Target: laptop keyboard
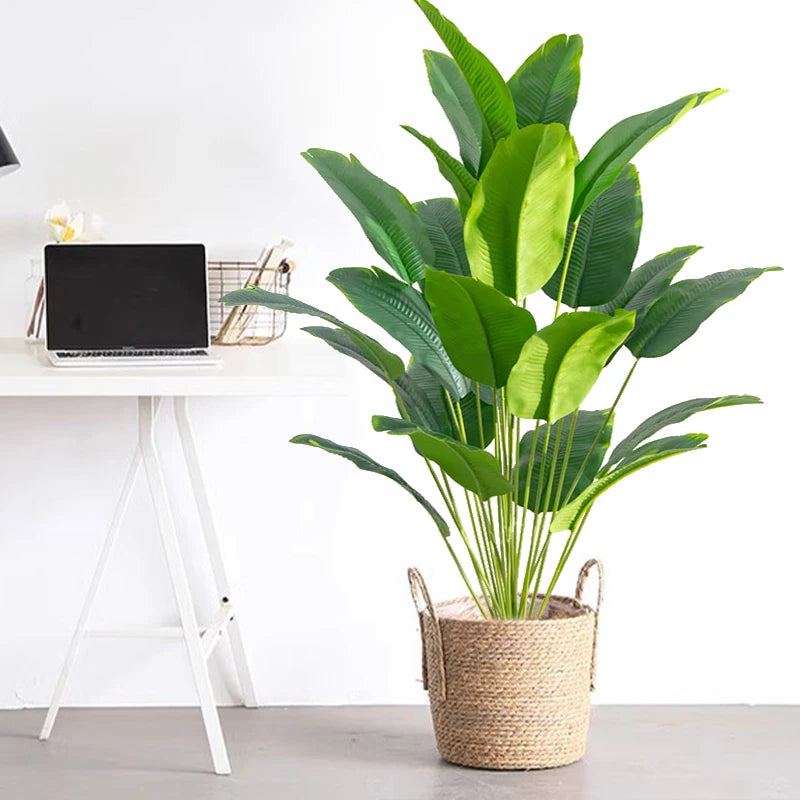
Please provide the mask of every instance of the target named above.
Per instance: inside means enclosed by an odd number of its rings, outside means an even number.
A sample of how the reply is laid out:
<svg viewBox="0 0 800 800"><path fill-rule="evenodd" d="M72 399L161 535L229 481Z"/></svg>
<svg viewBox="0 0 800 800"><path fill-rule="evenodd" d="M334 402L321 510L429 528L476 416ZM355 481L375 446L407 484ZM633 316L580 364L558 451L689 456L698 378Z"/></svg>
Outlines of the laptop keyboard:
<svg viewBox="0 0 800 800"><path fill-rule="evenodd" d="M119 350L67 351L56 351L56 355L60 358L71 358L82 359L103 357L108 358L166 357L208 356L208 351L201 349L189 349L175 350L154 349L150 350Z"/></svg>

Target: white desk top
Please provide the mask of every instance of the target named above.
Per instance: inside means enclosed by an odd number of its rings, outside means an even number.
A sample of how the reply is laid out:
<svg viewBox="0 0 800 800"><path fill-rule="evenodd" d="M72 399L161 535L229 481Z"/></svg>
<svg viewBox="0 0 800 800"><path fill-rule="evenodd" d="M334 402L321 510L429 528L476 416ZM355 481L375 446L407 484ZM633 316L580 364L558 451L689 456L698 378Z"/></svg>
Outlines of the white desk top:
<svg viewBox="0 0 800 800"><path fill-rule="evenodd" d="M0 338L0 397L41 396L300 396L343 394L346 385L344 364L322 344L302 335L290 336L265 346L222 347L213 349L223 357L223 366L217 367L58 368L49 364L43 346L12 338Z"/></svg>

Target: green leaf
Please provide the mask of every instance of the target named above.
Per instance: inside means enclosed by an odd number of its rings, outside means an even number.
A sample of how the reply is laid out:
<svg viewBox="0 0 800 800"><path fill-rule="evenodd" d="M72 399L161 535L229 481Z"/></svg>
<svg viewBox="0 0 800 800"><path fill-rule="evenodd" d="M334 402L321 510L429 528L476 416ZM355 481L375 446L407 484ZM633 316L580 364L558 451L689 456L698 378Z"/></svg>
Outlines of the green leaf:
<svg viewBox="0 0 800 800"><path fill-rule="evenodd" d="M615 469L622 469L631 464L635 463L644 457L653 454L696 449L709 438L704 433L690 433L670 436L652 440L647 442L634 450L621 459Z"/></svg>
<svg viewBox="0 0 800 800"><path fill-rule="evenodd" d="M572 530L583 514L594 501L609 488L625 477L649 465L681 453L702 449L706 446L703 442L702 435L687 435L686 440L686 447L650 453L614 470L593 483L573 500L562 508L553 516L549 529L552 534L565 530Z"/></svg>
<svg viewBox="0 0 800 800"><path fill-rule="evenodd" d="M470 87L459 67L453 59L442 53L426 50L424 55L430 86L456 134L462 161L472 175L477 176L481 170L483 129L481 114L476 104ZM488 144L489 150L485 158L490 154L492 145Z"/></svg>
<svg viewBox="0 0 800 800"><path fill-rule="evenodd" d="M619 294L631 272L638 248L642 223L642 204L638 173L631 163L622 172L612 186L597 197L580 218L564 284L562 302L570 307L587 306L605 302ZM552 299L557 299L564 267L563 260L543 289ZM572 232L571 228L576 223L571 223L568 239Z"/></svg>
<svg viewBox="0 0 800 800"><path fill-rule="evenodd" d="M373 416L373 426L375 430L387 432L394 435L409 435L418 453L438 465L455 481L484 500L511 491L511 483L503 476L496 458L485 450L465 444L438 433L431 432L405 421L381 416Z"/></svg>
<svg viewBox="0 0 800 800"><path fill-rule="evenodd" d="M480 406L483 432L483 436L481 440L481 429L478 422L478 406L474 389L459 401L465 429L467 443L474 446L483 449L492 443L495 434L494 419L494 406L480 399Z"/></svg>
<svg viewBox="0 0 800 800"><path fill-rule="evenodd" d="M400 126L425 145L435 157L441 174L451 185L456 195L463 215L471 205L472 195L476 186L476 180L461 163L436 143L433 139L422 134L411 126L404 125Z"/></svg>
<svg viewBox="0 0 800 800"><path fill-rule="evenodd" d="M405 374L395 381L395 385L404 407L397 406L402 416L407 414L411 421L423 428L457 439L459 435L454 425L440 380L425 367L414 361L408 368ZM480 428L478 423L476 399L472 389L459 402L464 423L467 443L476 446L481 446ZM488 446L494 438L494 406L481 401L481 408L483 423L483 447Z"/></svg>
<svg viewBox="0 0 800 800"><path fill-rule="evenodd" d="M340 153L319 149L311 149L302 155L317 171L355 216L376 251L406 283L416 282L423 274L425 265L432 262L433 252L424 225L404 195L369 171L353 156L349 159Z"/></svg>
<svg viewBox="0 0 800 800"><path fill-rule="evenodd" d="M465 222L465 239L472 275L517 300L521 300L544 285L556 269L562 257L573 187L573 170L576 156L574 142L562 124L532 125L512 134L498 144L477 185Z"/></svg>
<svg viewBox="0 0 800 800"><path fill-rule="evenodd" d="M608 410L590 411L580 410L578 412L563 484L564 495L559 499L563 503L566 493L580 473L574 492L580 493L590 484L599 470L610 442L614 419L608 417ZM558 455L556 457L556 436L549 436L547 454L543 461L544 441L545 437L542 429L537 435L532 431L527 431L520 441L518 504L524 504L525 487L534 439L536 446L531 473L530 490L528 494L528 508L535 512L541 510L552 511L556 501L555 492L551 496L548 508L544 509L544 497L539 498L540 510L537 506L536 488L539 484L541 468L545 468L543 480L547 478L554 467L556 476L560 476L564 465L568 436L567 420L564 421L565 429L559 439Z"/></svg>
<svg viewBox="0 0 800 800"><path fill-rule="evenodd" d="M464 277L428 270L426 274L425 296L445 348L453 363L460 372L479 383L498 388L504 386L524 344L536 331L536 324L532 315L495 289L471 277Z"/></svg>
<svg viewBox="0 0 800 800"><path fill-rule="evenodd" d="M323 326L306 326L302 330L325 342L335 350L356 360L376 375L388 382L402 376L405 370L402 360L374 340L369 348L365 347L363 341L363 335L357 336L347 329L339 328L330 328Z"/></svg>
<svg viewBox="0 0 800 800"><path fill-rule="evenodd" d="M360 348L373 364L383 369L388 379L395 379L404 373L403 362L384 348L380 343L330 314L303 302L282 294L267 291L260 288L252 286L231 292L221 298L226 305L259 305L280 311L318 317L342 329L349 337L354 347Z"/></svg>
<svg viewBox="0 0 800 800"><path fill-rule="evenodd" d="M426 0L414 0L437 33L457 64L470 87L484 124L494 144L517 128L516 113L511 93L501 75L485 55L472 45L467 40L455 25Z"/></svg>
<svg viewBox="0 0 800 800"><path fill-rule="evenodd" d="M619 311L612 317L592 312L573 312L561 315L550 325L541 329L528 339L509 377L507 389L508 405L513 414L520 417L546 420L552 422L574 411L586 397L599 376L608 359L625 340L633 328L634 312Z"/></svg>
<svg viewBox="0 0 800 800"><path fill-rule="evenodd" d="M445 399L444 390L438 377L418 362L412 362L404 374L395 383L403 407L397 406L402 416L408 415L413 422L424 428L451 436L456 435Z"/></svg>
<svg viewBox="0 0 800 800"><path fill-rule="evenodd" d="M602 305L592 307L593 311L610 314L620 307L640 312L640 317L644 318L643 312L660 296L689 258L701 249L696 245L677 248L657 256L633 270L622 289L612 300Z"/></svg>
<svg viewBox="0 0 800 800"><path fill-rule="evenodd" d="M359 469L382 475L395 482L411 494L414 498L430 515L442 536L446 538L450 533L447 523L431 503L412 487L395 471L383 466L362 452L354 448L338 444L324 438L306 434L302 434L293 437L289 442L312 446L347 459L356 465Z"/></svg>
<svg viewBox="0 0 800 800"><path fill-rule="evenodd" d="M415 203L414 207L425 225L434 251L433 262L430 267L452 274L470 276L470 272L464 244L463 222L457 202L450 198L439 198Z"/></svg>
<svg viewBox="0 0 800 800"><path fill-rule="evenodd" d="M668 105L624 119L605 132L578 165L575 171L575 190L571 218L576 219L604 191L612 185L622 170L644 146L670 127L689 111L723 94L725 90L718 89L711 91L688 95Z"/></svg>
<svg viewBox="0 0 800 800"><path fill-rule="evenodd" d="M693 335L702 323L718 308L742 294L750 283L765 272L780 270L779 267L730 270L713 274L700 279L688 279L671 285L640 319L635 331L626 344L629 350L638 358L654 358L668 354Z"/></svg>
<svg viewBox="0 0 800 800"><path fill-rule="evenodd" d="M649 417L637 427L615 447L606 465L606 470L622 459L627 457L643 442L665 427L671 425L682 422L694 414L706 410L746 404L758 404L762 402L759 398L749 395L728 395L712 398L698 398L681 402L670 406Z"/></svg>
<svg viewBox="0 0 800 800"><path fill-rule="evenodd" d="M558 122L568 128L576 104L580 82L580 61L584 43L579 35L567 36L562 34L553 37L546 42L523 63L508 83L516 109L517 121L520 128L536 123Z"/></svg>
<svg viewBox="0 0 800 800"><path fill-rule="evenodd" d="M406 347L421 364L429 368L455 397L462 397L468 390L467 382L451 361L443 345L428 307L420 292L379 269L370 270L365 268L345 268L332 271L327 279L342 292L357 309L375 322L394 338Z"/></svg>

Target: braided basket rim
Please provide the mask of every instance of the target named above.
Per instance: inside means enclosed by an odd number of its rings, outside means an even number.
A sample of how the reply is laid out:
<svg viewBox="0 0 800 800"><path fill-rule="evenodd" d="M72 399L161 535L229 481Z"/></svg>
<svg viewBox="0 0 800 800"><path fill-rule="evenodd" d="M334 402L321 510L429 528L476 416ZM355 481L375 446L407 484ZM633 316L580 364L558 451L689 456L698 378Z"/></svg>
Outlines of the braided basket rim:
<svg viewBox="0 0 800 800"><path fill-rule="evenodd" d="M556 623L568 623L574 620L594 615L596 611L593 607L572 597L553 594L547 602L557 605L560 615L542 618L510 619L459 616L450 612L453 606L467 604L474 607L473 597L465 596L435 603L434 606L440 625L478 625L482 626L495 625L507 627L527 627L546 625ZM431 619L430 613L426 609L419 613L426 619ZM541 594L537 598L544 598Z"/></svg>

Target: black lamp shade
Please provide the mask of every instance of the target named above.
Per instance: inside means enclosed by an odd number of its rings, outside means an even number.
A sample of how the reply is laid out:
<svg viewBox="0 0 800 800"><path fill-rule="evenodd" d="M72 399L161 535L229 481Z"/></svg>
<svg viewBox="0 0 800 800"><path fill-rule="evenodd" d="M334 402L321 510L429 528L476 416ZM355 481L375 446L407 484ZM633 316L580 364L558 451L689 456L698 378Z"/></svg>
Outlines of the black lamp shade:
<svg viewBox="0 0 800 800"><path fill-rule="evenodd" d="M0 177L10 173L19 168L20 164L9 142L0 127Z"/></svg>

